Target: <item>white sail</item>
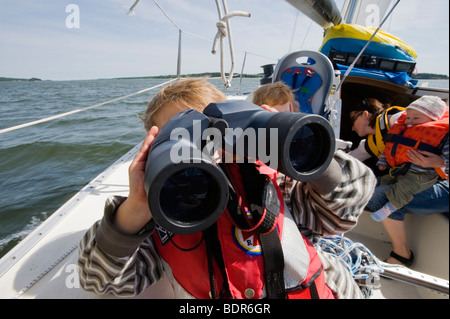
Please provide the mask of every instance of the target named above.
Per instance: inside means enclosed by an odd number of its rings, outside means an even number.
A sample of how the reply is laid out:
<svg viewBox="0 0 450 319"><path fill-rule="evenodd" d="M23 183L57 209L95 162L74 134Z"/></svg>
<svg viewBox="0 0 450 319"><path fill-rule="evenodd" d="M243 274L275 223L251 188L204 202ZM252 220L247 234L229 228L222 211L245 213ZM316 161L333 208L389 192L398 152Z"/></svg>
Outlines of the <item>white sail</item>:
<svg viewBox="0 0 450 319"><path fill-rule="evenodd" d="M351 23L361 25L363 26L378 27L380 23L384 17L387 11L391 6L392 0L346 0L342 9L342 13L343 19L346 23Z"/></svg>

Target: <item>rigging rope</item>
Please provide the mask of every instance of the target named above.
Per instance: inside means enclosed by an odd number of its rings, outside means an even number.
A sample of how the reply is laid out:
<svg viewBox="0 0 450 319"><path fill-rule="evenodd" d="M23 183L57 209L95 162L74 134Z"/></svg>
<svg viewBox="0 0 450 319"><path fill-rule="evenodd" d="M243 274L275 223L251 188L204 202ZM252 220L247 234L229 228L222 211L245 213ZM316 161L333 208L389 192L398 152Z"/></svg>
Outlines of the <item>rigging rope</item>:
<svg viewBox="0 0 450 319"><path fill-rule="evenodd" d="M212 41L204 37L184 30L175 23L174 21L167 13L159 4L156 0L153 0L153 1L160 10L165 16L173 25L176 29L183 33L187 34L191 36L199 38L206 41L210 42Z"/></svg>
<svg viewBox="0 0 450 319"><path fill-rule="evenodd" d="M325 111L329 112L330 121L334 127L338 117L338 112L336 108L336 105L341 87L349 74L356 64L366 49L372 41L385 22L391 15L398 4L399 4L400 0L397 0L390 10L383 19L378 27L374 32L365 45L361 50L353 62L348 68L340 81L337 86L335 90L336 94L330 95L331 99L330 99Z"/></svg>
<svg viewBox="0 0 450 319"><path fill-rule="evenodd" d="M52 116L42 119L26 123L0 130L0 134L9 132L23 128L39 124L63 117L81 112L87 110L100 106L108 104L130 97L140 94L145 92L165 85L169 83L177 80L176 78L171 80L167 81L158 85L130 94L120 97L104 102L93 105L83 108L74 110L64 113Z"/></svg>
<svg viewBox="0 0 450 319"><path fill-rule="evenodd" d="M227 89L231 86L231 81L233 77L235 63L231 29L230 18L237 16L246 17L251 17L250 13L245 12L241 11L233 11L229 13L227 5L226 0L222 0L223 8L223 12L219 0L216 0L217 7L220 21L216 24L218 31L215 37L213 45L212 52L214 55L217 51L217 46L220 39L220 52L221 74L222 81ZM228 35L229 45L230 50L231 62L231 68L227 79L225 75L224 68L224 38Z"/></svg>
<svg viewBox="0 0 450 319"><path fill-rule="evenodd" d="M235 16L250 17L250 13L239 11L228 12L226 0L222 0L223 10L218 0L216 0L217 7L220 21L216 25L218 30L213 42L212 54L216 54L217 50L217 46L220 39L220 55L221 75L222 81L227 89L230 87L234 72L235 62L234 53L231 30L230 19ZM189 32L185 31L179 26L175 22L161 6L156 0L152 0L165 16L180 33L180 40L182 32L183 33L211 42L210 40L202 36ZM224 70L224 38L228 35L229 44L231 60L231 69L227 80ZM136 6L138 1L136 1L131 8L130 11Z"/></svg>
<svg viewBox="0 0 450 319"><path fill-rule="evenodd" d="M239 11L228 12L228 8L225 0L222 0L225 16L222 12L222 9L218 0L216 0L220 21L217 23L218 31L214 40L212 54L216 53L217 44L220 38L221 52L221 78L226 88L229 88L234 74L234 54L231 30L229 19L235 16L250 17L250 13ZM163 86L178 79L173 79L152 87L124 96L100 103L83 108L52 116L42 119L26 123L3 129L0 129L0 135L8 132L43 123L94 108L100 106L112 103L127 98ZM225 76L224 69L224 61L223 42L228 33L231 61L231 69L227 80ZM199 35L182 30L159 4L156 0L153 1L171 23L178 29L180 33L184 33L210 42L210 40ZM135 14L133 10L140 1L136 0L132 6L128 10L128 14L131 15Z"/></svg>
<svg viewBox="0 0 450 319"><path fill-rule="evenodd" d="M136 0L134 4L130 7L126 7L128 6L124 7L128 10L128 15L133 16L135 15L135 12L132 10L136 7L140 0Z"/></svg>

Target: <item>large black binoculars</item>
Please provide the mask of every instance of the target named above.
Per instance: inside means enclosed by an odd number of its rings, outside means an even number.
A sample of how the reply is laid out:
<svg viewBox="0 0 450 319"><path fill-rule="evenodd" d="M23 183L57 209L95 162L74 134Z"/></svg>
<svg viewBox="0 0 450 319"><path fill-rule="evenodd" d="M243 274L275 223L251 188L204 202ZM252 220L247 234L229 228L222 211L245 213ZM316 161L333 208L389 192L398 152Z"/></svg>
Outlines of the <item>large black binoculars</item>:
<svg viewBox="0 0 450 319"><path fill-rule="evenodd" d="M220 167L218 163L245 162L261 162L291 178L301 181L308 181L316 179L328 168L335 150L335 142L334 133L329 122L321 116L312 114L285 112L270 112L246 101L228 101L209 104L202 113L192 109L184 110L173 117L161 128L150 149L145 172L145 187L148 197L149 208L156 222L167 231L177 234L190 234L204 230L213 224L220 216L227 205L229 197L229 183L227 177Z"/></svg>

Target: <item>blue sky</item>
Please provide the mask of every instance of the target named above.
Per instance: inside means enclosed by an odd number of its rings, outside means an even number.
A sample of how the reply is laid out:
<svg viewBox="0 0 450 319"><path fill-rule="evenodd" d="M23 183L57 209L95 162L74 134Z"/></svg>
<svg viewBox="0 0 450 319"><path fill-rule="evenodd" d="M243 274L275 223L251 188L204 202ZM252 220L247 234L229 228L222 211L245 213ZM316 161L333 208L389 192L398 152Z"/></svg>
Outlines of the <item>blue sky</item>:
<svg viewBox="0 0 450 319"><path fill-rule="evenodd" d="M2 0L0 14L0 76L24 78L36 77L53 80L90 79L155 75L176 73L178 31L151 0L141 0L135 8L136 16L129 16L124 6L132 6L135 0ZM295 24L297 13L291 5L281 0L227 0L229 11L239 10L251 12L251 18L236 17L231 20L236 61L235 71L240 73L245 51L248 52L244 73L259 73L263 64L274 63L291 49L318 50L322 42L323 30L300 13ZM449 74L449 0L401 0L391 19L387 21L383 29L395 35L413 47L418 54L418 72ZM212 41L217 31L215 25L218 20L218 15L214 0L157 0L171 18L185 31L200 35L201 39L184 33L183 38L182 73L191 73L219 71L219 55L211 55ZM70 28L66 27L66 18L71 14L65 10L70 3L79 7L80 28ZM225 69L228 73L230 68L228 48ZM337 0L339 9L344 0Z"/></svg>

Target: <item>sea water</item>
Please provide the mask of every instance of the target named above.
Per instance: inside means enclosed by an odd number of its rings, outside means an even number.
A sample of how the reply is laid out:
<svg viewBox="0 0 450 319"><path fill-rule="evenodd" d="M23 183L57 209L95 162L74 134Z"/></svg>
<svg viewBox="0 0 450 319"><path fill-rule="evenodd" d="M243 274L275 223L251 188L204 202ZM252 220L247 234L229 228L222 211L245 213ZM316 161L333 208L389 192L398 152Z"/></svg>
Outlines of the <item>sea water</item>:
<svg viewBox="0 0 450 319"><path fill-rule="evenodd" d="M110 104L100 106L55 120L9 132L0 135L0 258L6 253L89 182L129 150L142 141L146 134L142 120L137 116L143 114L150 99L161 88L157 88ZM104 102L148 88L167 81L169 79L106 79L102 80L68 81L9 82L0 82L0 130ZM251 92L259 86L259 78L243 78L240 93ZM238 92L239 80L234 80L230 89L226 90L220 79L211 79L210 81L227 94L234 94Z"/></svg>
<svg viewBox="0 0 450 319"><path fill-rule="evenodd" d="M143 140L146 134L142 122L138 116L143 113L150 98L157 92L158 88L123 100L91 109L55 120L6 133L0 135L0 258L6 253L82 188L125 153ZM145 89L167 81L167 79L119 79L113 80L59 81L21 82L0 82L0 129L7 128L100 103ZM253 91L259 86L259 78L244 78L240 89L238 80L234 80L232 87L226 91L220 80L209 80L227 94L245 93ZM428 80L430 87L449 88L449 80Z"/></svg>

